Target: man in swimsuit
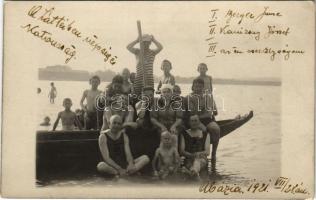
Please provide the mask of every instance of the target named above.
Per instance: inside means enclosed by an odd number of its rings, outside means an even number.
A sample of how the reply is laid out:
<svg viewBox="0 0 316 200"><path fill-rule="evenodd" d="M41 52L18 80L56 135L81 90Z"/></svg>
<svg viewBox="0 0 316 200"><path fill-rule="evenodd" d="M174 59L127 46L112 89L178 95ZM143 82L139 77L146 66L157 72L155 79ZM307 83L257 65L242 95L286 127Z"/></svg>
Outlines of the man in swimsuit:
<svg viewBox="0 0 316 200"><path fill-rule="evenodd" d="M137 63L136 70L135 91L136 95L140 96L142 91L143 86L144 87L150 87L154 88L153 67L154 60L156 55L163 49L163 47L152 35L148 35L146 34L142 36L143 50L143 66L141 66L140 60L140 56L141 52L140 49L134 47L138 42L139 44L139 38L132 42L127 46L127 49L136 56ZM154 50L150 49L150 46L152 42L158 47Z"/></svg>
<svg viewBox="0 0 316 200"><path fill-rule="evenodd" d="M133 174L141 169L147 164L149 163L149 159L147 155L143 155L135 159L133 159L130 148L129 144L129 140L128 138L122 129L122 118L117 115L113 115L110 119L110 128L104 131L101 131L99 138L99 146L103 161L97 165L97 169L100 173L104 173L114 175L118 177L121 176Z"/></svg>

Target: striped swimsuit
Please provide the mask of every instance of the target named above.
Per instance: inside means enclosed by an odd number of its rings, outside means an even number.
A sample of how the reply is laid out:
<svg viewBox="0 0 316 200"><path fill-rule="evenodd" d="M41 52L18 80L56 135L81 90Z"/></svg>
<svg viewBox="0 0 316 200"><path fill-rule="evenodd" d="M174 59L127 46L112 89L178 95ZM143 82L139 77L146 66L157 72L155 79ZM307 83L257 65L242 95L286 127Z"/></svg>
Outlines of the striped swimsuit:
<svg viewBox="0 0 316 200"><path fill-rule="evenodd" d="M136 94L139 95L141 94L143 86L144 87L150 87L154 88L153 66L153 63L156 55L154 51L150 50L144 52L144 63L145 75L145 79L144 81L144 76L143 67L140 65L139 60L139 55L140 51L139 48L136 52L137 65L136 68L136 76L134 88Z"/></svg>

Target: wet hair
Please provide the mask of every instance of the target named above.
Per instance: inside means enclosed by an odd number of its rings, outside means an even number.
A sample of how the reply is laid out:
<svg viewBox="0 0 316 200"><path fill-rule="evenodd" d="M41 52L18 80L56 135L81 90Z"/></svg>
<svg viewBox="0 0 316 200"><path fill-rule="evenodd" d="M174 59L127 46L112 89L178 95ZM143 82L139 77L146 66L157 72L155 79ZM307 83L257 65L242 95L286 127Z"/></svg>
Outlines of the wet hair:
<svg viewBox="0 0 316 200"><path fill-rule="evenodd" d="M63 102L63 106L64 105L66 101L70 101L72 104L72 100L69 98L64 98Z"/></svg>
<svg viewBox="0 0 316 200"><path fill-rule="evenodd" d="M161 68L163 71L164 67L164 63L169 63L170 69L171 71L172 67L172 63L168 60L166 59L162 61Z"/></svg>
<svg viewBox="0 0 316 200"><path fill-rule="evenodd" d="M204 63L200 63L198 66L198 71L200 71L200 69L202 66L206 67L207 71L208 69L208 68L206 64Z"/></svg>
<svg viewBox="0 0 316 200"><path fill-rule="evenodd" d="M54 82L51 82L50 85L53 86L54 84Z"/></svg>
<svg viewBox="0 0 316 200"><path fill-rule="evenodd" d="M115 75L112 80L112 84L117 83L119 84L123 84L123 77L120 75Z"/></svg>
<svg viewBox="0 0 316 200"><path fill-rule="evenodd" d="M94 76L92 76L89 80L90 84L93 79L99 80L98 81L100 85L101 82L100 77L96 75Z"/></svg>
<svg viewBox="0 0 316 200"><path fill-rule="evenodd" d="M193 80L192 87L191 89L193 90L193 86L196 84L202 84L204 87L204 80L200 78L197 78Z"/></svg>

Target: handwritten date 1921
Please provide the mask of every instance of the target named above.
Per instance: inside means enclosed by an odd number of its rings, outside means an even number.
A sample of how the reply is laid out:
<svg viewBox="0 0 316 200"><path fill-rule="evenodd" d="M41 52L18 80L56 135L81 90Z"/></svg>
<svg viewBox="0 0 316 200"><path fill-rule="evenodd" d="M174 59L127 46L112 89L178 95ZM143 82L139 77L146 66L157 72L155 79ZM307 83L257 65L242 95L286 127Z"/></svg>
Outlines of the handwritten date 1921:
<svg viewBox="0 0 316 200"><path fill-rule="evenodd" d="M256 192L268 192L268 190L269 184L272 181L270 180L269 179L269 183L258 183L260 182L255 182L250 185L247 190L249 192L255 193ZM256 181L255 179L254 181Z"/></svg>

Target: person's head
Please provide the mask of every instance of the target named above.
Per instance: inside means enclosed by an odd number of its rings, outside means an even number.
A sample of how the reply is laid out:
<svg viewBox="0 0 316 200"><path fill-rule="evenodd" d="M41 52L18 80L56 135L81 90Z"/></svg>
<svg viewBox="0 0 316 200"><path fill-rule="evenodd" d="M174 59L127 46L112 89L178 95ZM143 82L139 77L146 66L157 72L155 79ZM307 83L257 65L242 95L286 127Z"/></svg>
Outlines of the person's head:
<svg viewBox="0 0 316 200"><path fill-rule="evenodd" d="M50 85L53 86L54 86L54 82L51 82Z"/></svg>
<svg viewBox="0 0 316 200"><path fill-rule="evenodd" d="M37 88L37 92L38 94L41 93L41 88Z"/></svg>
<svg viewBox="0 0 316 200"><path fill-rule="evenodd" d="M111 85L113 90L119 92L122 90L123 81L123 77L121 75L117 75L113 77Z"/></svg>
<svg viewBox="0 0 316 200"><path fill-rule="evenodd" d="M181 95L181 87L180 89L179 85L174 85L173 88L173 94L177 95Z"/></svg>
<svg viewBox="0 0 316 200"><path fill-rule="evenodd" d="M118 115L114 115L112 116L111 116L109 124L109 127L112 133L118 133L122 128L122 118Z"/></svg>
<svg viewBox="0 0 316 200"><path fill-rule="evenodd" d="M189 124L191 129L198 129L200 124L199 116L195 114L196 115L191 115L189 119Z"/></svg>
<svg viewBox="0 0 316 200"><path fill-rule="evenodd" d="M192 86L192 91L197 94L199 94L203 93L204 85L204 80L200 78L198 78L194 80Z"/></svg>
<svg viewBox="0 0 316 200"><path fill-rule="evenodd" d="M143 44L145 48L149 48L151 44L152 38L152 36L147 34L144 34L142 37Z"/></svg>
<svg viewBox="0 0 316 200"><path fill-rule="evenodd" d="M154 88L150 87L144 87L142 91L142 96L146 96L151 99L154 97Z"/></svg>
<svg viewBox="0 0 316 200"><path fill-rule="evenodd" d="M70 109L72 105L72 100L69 98L65 98L63 101L63 105L66 110L70 110Z"/></svg>
<svg viewBox="0 0 316 200"><path fill-rule="evenodd" d="M44 119L44 121L47 125L48 123L49 125L50 119L47 115Z"/></svg>
<svg viewBox="0 0 316 200"><path fill-rule="evenodd" d="M165 131L161 133L161 142L162 148L171 148L173 143L172 138L172 136L170 132L166 131Z"/></svg>
<svg viewBox="0 0 316 200"><path fill-rule="evenodd" d="M170 99L173 93L173 86L169 84L162 84L160 91L161 89L161 96L167 99Z"/></svg>
<svg viewBox="0 0 316 200"><path fill-rule="evenodd" d="M99 76L95 75L96 76L92 76L89 81L90 84L92 88L96 89L100 83L101 81Z"/></svg>
<svg viewBox="0 0 316 200"><path fill-rule="evenodd" d="M130 79L131 83L135 83L136 75L136 74L137 73L134 72L130 73Z"/></svg>
<svg viewBox="0 0 316 200"><path fill-rule="evenodd" d="M201 75L205 75L208 69L207 65L204 63L200 63L198 66L198 71Z"/></svg>
<svg viewBox="0 0 316 200"><path fill-rule="evenodd" d="M163 59L161 66L161 70L164 71L165 74L171 73L170 72L172 68L172 65L170 61L165 59L164 61Z"/></svg>
<svg viewBox="0 0 316 200"><path fill-rule="evenodd" d="M130 77L130 73L129 69L125 68L122 70L122 76L125 81L127 81Z"/></svg>
<svg viewBox="0 0 316 200"><path fill-rule="evenodd" d="M118 111L125 110L125 112L128 108L128 99L127 95L122 95L122 94L120 95L116 95L112 97L113 100L111 104L111 109Z"/></svg>

